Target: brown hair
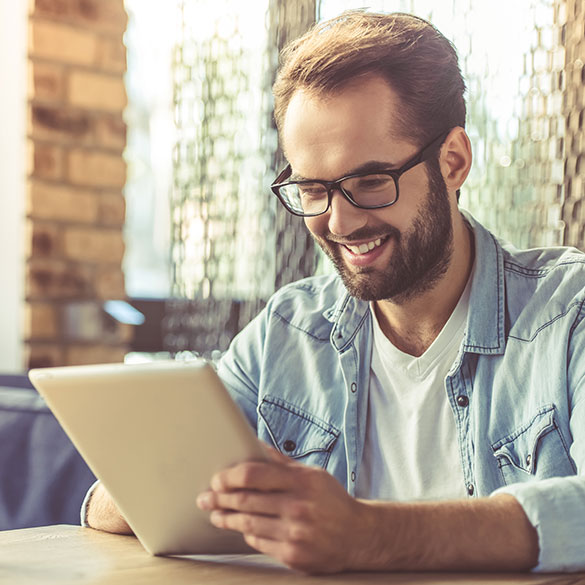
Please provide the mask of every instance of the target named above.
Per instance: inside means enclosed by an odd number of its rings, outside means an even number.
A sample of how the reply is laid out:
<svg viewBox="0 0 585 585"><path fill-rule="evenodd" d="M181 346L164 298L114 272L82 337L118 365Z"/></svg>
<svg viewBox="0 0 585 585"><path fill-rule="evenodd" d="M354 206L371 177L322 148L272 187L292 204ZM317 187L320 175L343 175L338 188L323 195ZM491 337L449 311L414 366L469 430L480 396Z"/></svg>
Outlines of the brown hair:
<svg viewBox="0 0 585 585"><path fill-rule="evenodd" d="M326 22L319 23L303 36L293 41L282 51L280 66L273 88L275 103L275 119L280 132L290 99L297 89L305 89L318 95L331 93L341 89L359 76L373 74L382 76L398 94L404 107L398 122L400 134L420 144L427 142L442 132L465 124L466 109L464 100L465 84L460 71L455 47L435 27L423 19L403 13L386 14L352 10Z"/></svg>

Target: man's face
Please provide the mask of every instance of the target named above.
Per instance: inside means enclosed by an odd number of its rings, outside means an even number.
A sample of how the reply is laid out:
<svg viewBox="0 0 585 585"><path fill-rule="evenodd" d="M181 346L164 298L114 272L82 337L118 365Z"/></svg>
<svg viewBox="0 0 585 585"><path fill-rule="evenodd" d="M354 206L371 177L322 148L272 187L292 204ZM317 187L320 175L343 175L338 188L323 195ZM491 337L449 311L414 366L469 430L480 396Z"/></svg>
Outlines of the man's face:
<svg viewBox="0 0 585 585"><path fill-rule="evenodd" d="M429 290L445 272L450 262L452 250L452 219L447 191L438 167L428 174L422 164L406 172L399 180L399 201L392 206L376 210L357 209L336 190L333 195L330 209L323 215L304 220L314 238L333 262L349 292L355 297L365 300L391 300L401 302ZM283 127L283 145L295 177L311 179L334 180L358 170L367 164L380 163L378 168L397 169L418 152L419 147L397 136L394 120L402 108L398 97L385 81L377 77L369 77L327 98L316 97L304 91L298 91L293 95L285 116Z"/></svg>

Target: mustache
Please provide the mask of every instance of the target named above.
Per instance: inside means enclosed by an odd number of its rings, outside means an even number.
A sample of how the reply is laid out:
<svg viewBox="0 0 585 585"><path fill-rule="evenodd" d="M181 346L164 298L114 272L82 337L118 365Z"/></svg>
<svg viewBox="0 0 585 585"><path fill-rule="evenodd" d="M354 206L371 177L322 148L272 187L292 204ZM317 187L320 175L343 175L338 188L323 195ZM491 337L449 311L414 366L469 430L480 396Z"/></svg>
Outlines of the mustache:
<svg viewBox="0 0 585 585"><path fill-rule="evenodd" d="M362 228L344 237L337 236L328 231L321 236L324 240L332 243L341 244L351 244L351 242L358 241L382 239L389 237L393 237L397 239L401 238L401 232L392 226L384 226L383 230L371 228Z"/></svg>

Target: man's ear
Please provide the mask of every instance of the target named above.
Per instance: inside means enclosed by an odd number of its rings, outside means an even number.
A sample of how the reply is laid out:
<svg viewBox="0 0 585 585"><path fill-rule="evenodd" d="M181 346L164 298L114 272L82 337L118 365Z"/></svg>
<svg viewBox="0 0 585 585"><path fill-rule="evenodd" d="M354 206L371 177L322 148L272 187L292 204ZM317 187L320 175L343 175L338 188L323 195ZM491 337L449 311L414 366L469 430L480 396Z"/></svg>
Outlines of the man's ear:
<svg viewBox="0 0 585 585"><path fill-rule="evenodd" d="M455 127L450 132L441 147L439 161L442 174L448 191L456 191L462 186L471 168L472 158L471 143L465 131L462 127Z"/></svg>

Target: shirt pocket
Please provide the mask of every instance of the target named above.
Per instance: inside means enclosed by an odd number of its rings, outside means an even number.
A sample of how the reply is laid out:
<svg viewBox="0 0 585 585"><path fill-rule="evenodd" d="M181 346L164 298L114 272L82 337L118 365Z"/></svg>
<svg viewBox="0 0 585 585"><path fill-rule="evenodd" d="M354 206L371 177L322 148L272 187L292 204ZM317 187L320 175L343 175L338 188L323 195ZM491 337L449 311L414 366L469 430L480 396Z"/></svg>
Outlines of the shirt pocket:
<svg viewBox="0 0 585 585"><path fill-rule="evenodd" d="M280 452L305 464L326 468L332 450L341 431L331 424L280 398L265 395L258 408L259 419L265 424L258 427L260 438L272 442Z"/></svg>
<svg viewBox="0 0 585 585"><path fill-rule="evenodd" d="M568 448L555 420L555 407L552 403L541 407L535 415L526 423L513 432L502 439L492 444L493 451L505 484L509 484L553 477L572 475L576 474L576 468L569 454Z"/></svg>

